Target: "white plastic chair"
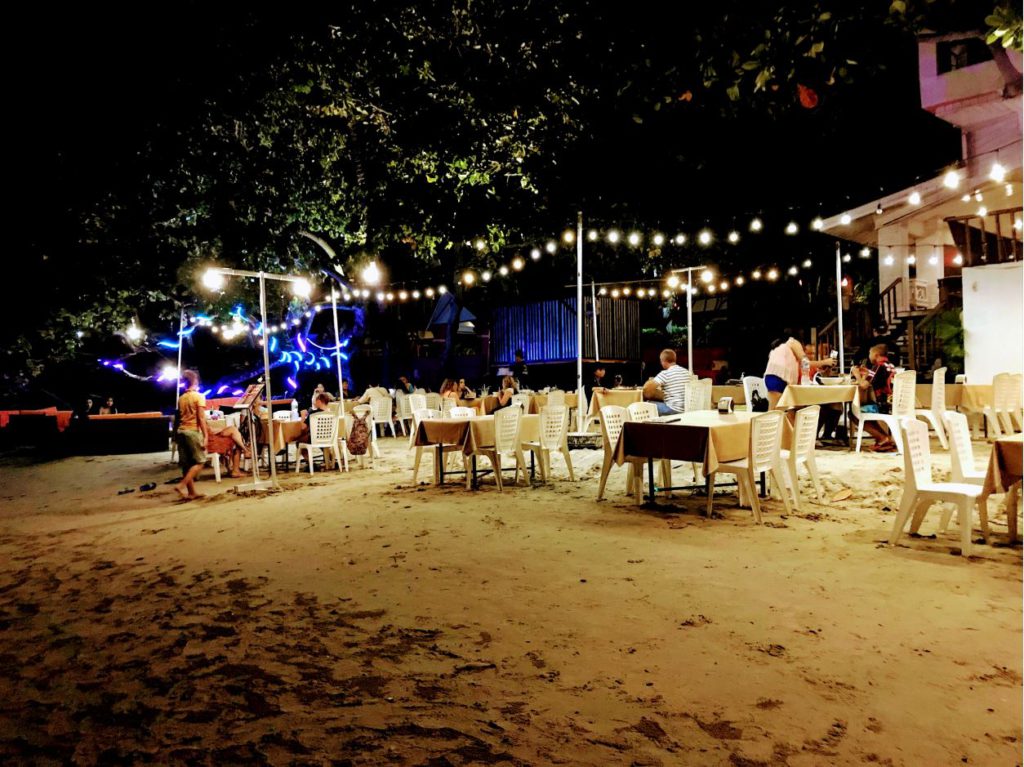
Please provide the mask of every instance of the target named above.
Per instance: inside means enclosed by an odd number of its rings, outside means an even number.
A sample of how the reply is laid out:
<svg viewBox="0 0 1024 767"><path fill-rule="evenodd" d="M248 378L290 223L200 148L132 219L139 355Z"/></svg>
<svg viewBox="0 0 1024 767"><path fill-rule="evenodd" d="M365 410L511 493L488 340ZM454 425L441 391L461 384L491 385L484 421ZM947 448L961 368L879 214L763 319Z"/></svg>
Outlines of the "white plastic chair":
<svg viewBox="0 0 1024 767"><path fill-rule="evenodd" d="M657 405L652 402L635 402L629 404L625 409L628 417L627 420L634 422L644 422L658 419L658 410Z"/></svg>
<svg viewBox="0 0 1024 767"><path fill-rule="evenodd" d="M1010 417L1018 431L1024 430L1024 374L1017 373L1011 376L1012 384L1010 406Z"/></svg>
<svg viewBox="0 0 1024 767"><path fill-rule="evenodd" d="M303 452L306 452L310 475L314 473L313 460L313 450L320 450L324 457L326 468L326 451L338 451L338 440L339 418L334 414L326 411L312 414L309 417L310 442L299 443L295 464L295 473L299 473ZM340 473L342 470L342 461L335 461Z"/></svg>
<svg viewBox="0 0 1024 767"><path fill-rule="evenodd" d="M273 420L282 421L288 421L292 420L292 416L290 411L284 410L279 410L273 412Z"/></svg>
<svg viewBox="0 0 1024 767"><path fill-rule="evenodd" d="M690 379L686 391L686 398L685 411L688 412L699 410L708 410L712 409L712 388L713 382L711 378L698 379L694 377Z"/></svg>
<svg viewBox="0 0 1024 767"><path fill-rule="evenodd" d="M478 414L472 408L460 406L452 406L446 417L457 419L467 419L472 418Z"/></svg>
<svg viewBox="0 0 1024 767"><path fill-rule="evenodd" d="M403 435L408 436L410 432L412 421L412 409L410 405L410 396L404 392L398 391L395 396L395 419L398 423L399 427L403 432Z"/></svg>
<svg viewBox="0 0 1024 767"><path fill-rule="evenodd" d="M373 415L372 405L365 404L354 407L352 411L353 417L357 414L361 416L369 414L367 422L370 438L370 442L367 452L364 456L352 456L352 457L361 459L366 457L370 458L372 464L373 459L381 457L377 441L376 424ZM347 424L346 433L346 449L351 426Z"/></svg>
<svg viewBox="0 0 1024 767"><path fill-rule="evenodd" d="M437 419L442 417L441 411L427 408L414 410L413 417L413 428L411 439L413 439L419 427L419 423L424 420ZM436 446L425 447L421 446L415 446L415 451L413 467L413 483L416 484L418 480L418 473L422 456L424 450L428 450L434 455L436 460ZM451 444L449 445L442 445L442 461L446 462L449 454L462 450L460 445Z"/></svg>
<svg viewBox="0 0 1024 767"><path fill-rule="evenodd" d="M1002 437L1004 433L1012 435L1015 431L1013 413L1015 406L1019 409L1020 405L1014 400L1019 400L1019 395L1014 393L1015 385L1014 376L1009 373L1000 373L993 377L993 400L992 405L985 405L983 415L989 426L990 436L995 439Z"/></svg>
<svg viewBox="0 0 1024 767"><path fill-rule="evenodd" d="M904 458L905 474L903 496L889 540L890 545L896 545L909 519L911 533L917 533L926 511L935 503L955 504L958 512L958 520L961 530L961 556L969 556L971 552L972 506L977 505L984 539L988 543L989 535L986 504L979 499L984 489L978 485L959 483L936 483L932 479L928 430L924 423L912 418L905 418L899 423L905 445ZM945 530L951 514L946 511L940 521L940 530Z"/></svg>
<svg viewBox="0 0 1024 767"><path fill-rule="evenodd" d="M220 454L213 452L208 452L207 455L209 461L214 472L215 482L220 483L221 481L221 469Z"/></svg>
<svg viewBox="0 0 1024 767"><path fill-rule="evenodd" d="M927 420L935 432L940 443L944 449L949 449L949 445L943 424L942 418L946 411L945 384L946 366L933 371L933 378L930 408L918 408L914 411L917 417Z"/></svg>
<svg viewBox="0 0 1024 767"><path fill-rule="evenodd" d="M556 390L557 391L552 391L547 394L547 406L564 406L566 403L566 394L564 391Z"/></svg>
<svg viewBox="0 0 1024 767"><path fill-rule="evenodd" d="M796 414L791 448L780 450L783 463L787 468L791 485L794 507L800 511L799 474L799 467L801 463L807 467L818 501L822 500L822 491L815 459L816 441L821 406L814 405L799 409Z"/></svg>
<svg viewBox="0 0 1024 767"><path fill-rule="evenodd" d="M432 409L441 410L442 406L442 398L440 394L435 392L430 392L425 395L426 401L426 407Z"/></svg>
<svg viewBox="0 0 1024 767"><path fill-rule="evenodd" d="M546 481L551 475L551 452L560 452L565 460L570 480L575 481L573 466L567 444L568 412L566 406L554 406L548 405L541 410L540 417L540 432L538 441L522 443L522 447L531 451L540 458L538 462L542 480Z"/></svg>
<svg viewBox="0 0 1024 767"><path fill-rule="evenodd" d="M946 430L948 434L951 465L951 479L952 483L984 485L986 472L978 470L975 463L967 418L964 414L951 411L947 411L943 416Z"/></svg>
<svg viewBox="0 0 1024 767"><path fill-rule="evenodd" d="M499 492L503 490L501 459L503 453L512 453L516 460L514 484L518 484L520 469L526 481L526 463L520 442L521 422L523 415L518 408L509 407L501 409L494 414L494 431L495 441L493 446L485 446L476 448L475 452L488 458L491 463ZM467 490L471 487L472 479L471 472L467 470Z"/></svg>
<svg viewBox="0 0 1024 767"><path fill-rule="evenodd" d="M856 399L853 404L854 413L858 421L856 451L860 453L865 421L878 421L886 424L894 440L898 453L903 453L903 447L900 426L900 419L905 418L915 418L915 403L916 371L908 370L894 375L893 384L892 406L890 414L862 412Z"/></svg>
<svg viewBox="0 0 1024 767"><path fill-rule="evenodd" d="M768 472L779 489L787 513L791 512L786 473L782 461L780 449L783 413L777 410L756 415L750 422L750 439L747 458L720 463L715 471L708 475L709 490L707 504L707 517L712 515L714 494L714 477L717 472L735 473L740 490L741 504L744 496L749 500L756 524L761 524L761 510L756 488L756 476L763 472Z"/></svg>
<svg viewBox="0 0 1024 767"><path fill-rule="evenodd" d="M518 393L511 396L510 405L519 407L522 413L525 414L529 412L530 402L530 395L525 393Z"/></svg>
<svg viewBox="0 0 1024 767"><path fill-rule="evenodd" d="M441 401L441 409L442 417L450 417L450 413L453 408L457 406L456 401L451 398L443 397Z"/></svg>
<svg viewBox="0 0 1024 767"><path fill-rule="evenodd" d="M393 401L390 397L376 396L370 397L370 405L375 429L379 426L383 435L388 426L390 426L393 437L397 437L397 433L395 427L393 419Z"/></svg>
<svg viewBox="0 0 1024 767"><path fill-rule="evenodd" d="M614 452L617 445L625 422L629 420L626 408L610 405L601 407L600 416L600 423L603 440L604 455L597 499L602 500L610 471L614 464ZM626 490L627 494L633 494L638 505L640 501L640 477L645 461L641 457L626 460L627 477Z"/></svg>
<svg viewBox="0 0 1024 767"><path fill-rule="evenodd" d="M415 393L409 396L409 404L410 410L414 413L419 410L428 409L427 399L425 394Z"/></svg>
<svg viewBox="0 0 1024 767"><path fill-rule="evenodd" d="M762 400L768 400L768 390L763 378L754 376L745 376L741 379L747 411L752 410L753 396L753 392L757 392Z"/></svg>

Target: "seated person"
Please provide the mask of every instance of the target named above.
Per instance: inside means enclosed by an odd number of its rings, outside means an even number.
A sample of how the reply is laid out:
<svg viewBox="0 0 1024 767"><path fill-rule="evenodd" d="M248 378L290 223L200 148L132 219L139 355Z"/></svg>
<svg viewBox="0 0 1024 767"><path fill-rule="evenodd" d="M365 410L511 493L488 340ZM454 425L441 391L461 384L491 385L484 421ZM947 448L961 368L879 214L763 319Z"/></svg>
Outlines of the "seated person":
<svg viewBox="0 0 1024 767"><path fill-rule="evenodd" d="M206 444L207 453L216 453L223 456L225 464L229 470L228 476L232 478L239 478L244 476L240 471L240 460L242 456L251 457L251 451L246 444L239 429L234 426L227 426L217 432L208 428Z"/></svg>
<svg viewBox="0 0 1024 767"><path fill-rule="evenodd" d="M369 404L371 397L391 397L390 392L386 389L375 384L372 384L357 401L361 404Z"/></svg>
<svg viewBox="0 0 1024 767"><path fill-rule="evenodd" d="M854 367L853 372L854 380L859 389L860 409L861 413L891 413L892 378L896 370L887 358L885 345L880 344L870 348L868 364ZM894 452L896 448L895 442L884 425L876 421L867 421L863 428L875 439L876 444L870 449L875 452Z"/></svg>
<svg viewBox="0 0 1024 767"><path fill-rule="evenodd" d="M659 356L662 369L652 380L657 383L660 388L663 397L662 401L655 401L660 415L670 415L685 412L686 390L691 377L690 372L677 364L675 351L671 349L664 349Z"/></svg>
<svg viewBox="0 0 1024 767"><path fill-rule="evenodd" d="M809 375L812 380L819 373L828 374L832 368L837 364L837 360L828 357L820 359L816 359L816 351L814 345L805 343L804 348L805 355L809 362Z"/></svg>
<svg viewBox="0 0 1024 767"><path fill-rule="evenodd" d="M604 365L598 364L595 368L592 382L586 389L586 393L588 401L593 399L594 391L601 392L606 391L605 380L606 370Z"/></svg>
<svg viewBox="0 0 1024 767"><path fill-rule="evenodd" d="M303 424L300 442L310 442L309 417L315 413L329 411L331 398L329 394L324 392L314 395L313 401L311 410L303 410L301 413L301 420Z"/></svg>
<svg viewBox="0 0 1024 767"><path fill-rule="evenodd" d="M465 378L460 378L458 383L459 395L460 399L468 400L477 398L475 392L468 387Z"/></svg>
<svg viewBox="0 0 1024 767"><path fill-rule="evenodd" d="M399 376L397 388L396 389L401 391L407 394L411 394L415 392L415 387L405 375Z"/></svg>
<svg viewBox="0 0 1024 767"><path fill-rule="evenodd" d="M624 388L624 380L622 375L616 374L613 379L613 388Z"/></svg>
<svg viewBox="0 0 1024 767"><path fill-rule="evenodd" d="M350 399L350 383L348 379L343 379L342 384L342 396L346 399Z"/></svg>
<svg viewBox="0 0 1024 767"><path fill-rule="evenodd" d="M460 398L460 392L458 384L452 379L445 379L441 385L440 394L443 399L450 399L457 403Z"/></svg>
<svg viewBox="0 0 1024 767"><path fill-rule="evenodd" d="M118 412L112 397L108 397L103 405L100 406L98 414L103 415L117 414Z"/></svg>
<svg viewBox="0 0 1024 767"><path fill-rule="evenodd" d="M503 377L500 390L496 397L498 401L494 409L497 410L506 407L511 404L512 396L518 393L518 389L514 378L510 374Z"/></svg>
<svg viewBox="0 0 1024 767"><path fill-rule="evenodd" d="M318 383L312 394L311 401L313 409L318 409L316 404L319 397L322 395L327 398L327 402L331 402L336 399L333 394L327 392L323 384L324 383ZM319 409L325 409L324 407Z"/></svg>

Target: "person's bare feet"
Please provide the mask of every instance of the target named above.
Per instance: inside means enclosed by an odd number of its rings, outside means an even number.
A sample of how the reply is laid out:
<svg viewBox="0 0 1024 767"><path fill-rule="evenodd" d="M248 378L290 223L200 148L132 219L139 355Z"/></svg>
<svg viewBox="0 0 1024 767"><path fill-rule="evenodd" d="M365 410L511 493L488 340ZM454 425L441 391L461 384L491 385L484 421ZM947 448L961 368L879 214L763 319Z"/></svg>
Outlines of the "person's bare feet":
<svg viewBox="0 0 1024 767"><path fill-rule="evenodd" d="M174 489L180 497L180 499L185 501L190 500L190 496L186 487L182 485L176 485Z"/></svg>
<svg viewBox="0 0 1024 767"><path fill-rule="evenodd" d="M229 478L243 478L247 475L245 475L240 472L233 472L228 475Z"/></svg>
<svg viewBox="0 0 1024 767"><path fill-rule="evenodd" d="M192 494L187 496L188 501L189 500L193 500L200 499L206 497L204 494L198 493L194 493Z"/></svg>

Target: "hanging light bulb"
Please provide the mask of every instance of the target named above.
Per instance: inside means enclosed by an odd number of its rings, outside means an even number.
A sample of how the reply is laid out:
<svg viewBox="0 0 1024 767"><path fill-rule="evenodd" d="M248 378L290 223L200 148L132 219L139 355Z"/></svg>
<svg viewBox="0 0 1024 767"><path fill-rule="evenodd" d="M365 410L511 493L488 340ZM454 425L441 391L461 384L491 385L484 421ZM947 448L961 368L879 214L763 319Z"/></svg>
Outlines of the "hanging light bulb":
<svg viewBox="0 0 1024 767"><path fill-rule="evenodd" d="M738 286L742 286L745 282L745 278L741 275L740 275L735 278L735 284Z"/></svg>
<svg viewBox="0 0 1024 767"><path fill-rule="evenodd" d="M912 253L907 257L906 261L908 265L915 265L916 263L916 255Z"/></svg>
<svg viewBox="0 0 1024 767"><path fill-rule="evenodd" d="M613 244L617 244L620 239L620 234L616 229L612 229L608 231L606 236L609 243Z"/></svg>
<svg viewBox="0 0 1024 767"><path fill-rule="evenodd" d="M980 206L977 211L978 216L983 218L987 216L988 212L987 207L983 206Z"/></svg>
<svg viewBox="0 0 1024 767"><path fill-rule="evenodd" d="M1013 194L1013 186L1011 183L1007 183L1004 188L1006 196L1012 196Z"/></svg>
<svg viewBox="0 0 1024 767"><path fill-rule="evenodd" d="M803 268L811 268L813 265L813 261L809 258L804 260L802 264Z"/></svg>
<svg viewBox="0 0 1024 767"><path fill-rule="evenodd" d="M869 258L871 254L870 249L866 246L859 251L860 258Z"/></svg>
<svg viewBox="0 0 1024 767"><path fill-rule="evenodd" d="M933 253L929 258L928 261L929 265L930 265L934 266L938 264L939 260L937 255Z"/></svg>
<svg viewBox="0 0 1024 767"><path fill-rule="evenodd" d="M659 247L663 245L665 240L664 236L660 233L655 233L652 238L652 241L655 246Z"/></svg>
<svg viewBox="0 0 1024 767"><path fill-rule="evenodd" d="M974 193L974 198L976 202L981 202L983 199L983 195L979 188Z"/></svg>
<svg viewBox="0 0 1024 767"><path fill-rule="evenodd" d="M599 236L598 230L590 229L587 234L587 239L592 242L596 241Z"/></svg>
<svg viewBox="0 0 1024 767"><path fill-rule="evenodd" d="M427 298L432 298L435 294L435 290L431 287L429 287L425 289L424 293Z"/></svg>
<svg viewBox="0 0 1024 767"><path fill-rule="evenodd" d="M508 275L509 273L509 269L507 266L503 265L498 270L500 275L504 277Z"/></svg>
<svg viewBox="0 0 1024 767"><path fill-rule="evenodd" d="M563 233L562 238L565 243L570 244L575 241L575 233L572 229L568 229Z"/></svg>
<svg viewBox="0 0 1024 767"><path fill-rule="evenodd" d="M447 289L445 285L441 285L437 287L437 292L439 295L443 295L447 293Z"/></svg>
<svg viewBox="0 0 1024 767"><path fill-rule="evenodd" d="M675 289L679 287L680 281L679 277L675 274L671 274L667 280L667 284L669 288Z"/></svg>
<svg viewBox="0 0 1024 767"><path fill-rule="evenodd" d="M852 259L852 257L849 252L842 255L842 262L845 263L849 263Z"/></svg>
<svg viewBox="0 0 1024 767"><path fill-rule="evenodd" d="M369 286L374 286L380 283L381 277L381 271L376 262L372 262L364 268L361 273L361 279L363 283Z"/></svg>
<svg viewBox="0 0 1024 767"><path fill-rule="evenodd" d="M919 192L915 190L909 195L908 200L909 204L915 206L921 204L921 196Z"/></svg>
<svg viewBox="0 0 1024 767"><path fill-rule="evenodd" d="M640 233L633 231L628 236L628 242L631 246L635 247L639 245L641 241Z"/></svg>
<svg viewBox="0 0 1024 767"><path fill-rule="evenodd" d="M479 251L483 251L487 245L483 239L477 239L474 244L475 248Z"/></svg>
<svg viewBox="0 0 1024 767"><path fill-rule="evenodd" d="M411 295L413 299L418 300L421 296L421 294L419 290L413 290Z"/></svg>
<svg viewBox="0 0 1024 767"><path fill-rule="evenodd" d="M128 339L133 342L138 342L143 336L143 330L137 326L134 320L125 332Z"/></svg>
<svg viewBox="0 0 1024 767"><path fill-rule="evenodd" d="M709 245L714 237L709 229L704 229L699 232L698 237L698 242L702 245Z"/></svg>
<svg viewBox="0 0 1024 767"><path fill-rule="evenodd" d="M956 170L952 170L947 171L943 178L943 185L949 189L955 189L959 186L960 180L960 175Z"/></svg>
<svg viewBox="0 0 1024 767"><path fill-rule="evenodd" d="M762 273L760 269L755 269L752 273L751 275L752 279L756 280L760 280L762 276Z"/></svg>
<svg viewBox="0 0 1024 767"><path fill-rule="evenodd" d="M676 245L681 245L685 244L686 240L686 234L679 233L674 237L674 241Z"/></svg>
<svg viewBox="0 0 1024 767"><path fill-rule="evenodd" d="M778 272L775 268L771 268L767 273L767 279L770 281L775 281L778 277Z"/></svg>
<svg viewBox="0 0 1024 767"><path fill-rule="evenodd" d="M812 220L811 225L812 229L816 231L822 231L824 224L823 219L819 216Z"/></svg>
<svg viewBox="0 0 1024 767"><path fill-rule="evenodd" d="M554 254L557 250L557 243L552 240L546 243L545 249L548 254Z"/></svg>
<svg viewBox="0 0 1024 767"><path fill-rule="evenodd" d="M517 256L512 260L511 265L513 270L517 271L521 271L524 267L525 263L523 259Z"/></svg>
<svg viewBox="0 0 1024 767"><path fill-rule="evenodd" d="M724 292L729 290L729 282L725 280L723 280L719 285L719 289Z"/></svg>
<svg viewBox="0 0 1024 767"><path fill-rule="evenodd" d="M597 293L602 296L607 295L608 291L607 288L602 286Z"/></svg>
<svg viewBox="0 0 1024 767"><path fill-rule="evenodd" d="M346 292L347 293L344 293L342 297L344 301L348 302L352 299L352 295L350 293Z"/></svg>
<svg viewBox="0 0 1024 767"><path fill-rule="evenodd" d="M728 243L734 244L738 242L740 238L739 233L734 230L728 233L727 237Z"/></svg>
<svg viewBox="0 0 1024 767"><path fill-rule="evenodd" d="M379 302L383 302L385 299L385 293L383 292L377 292L376 295L376 300Z"/></svg>
<svg viewBox="0 0 1024 767"><path fill-rule="evenodd" d="M611 292L611 297L614 298L618 298L620 294L619 290L614 288Z"/></svg>
<svg viewBox="0 0 1024 767"><path fill-rule="evenodd" d="M841 280L841 286L845 288L846 287L848 287L849 283L849 281L847 277L843 277Z"/></svg>
<svg viewBox="0 0 1024 767"><path fill-rule="evenodd" d="M894 258L892 254L891 247L887 253L884 259L884 265L890 266L894 264Z"/></svg>
<svg viewBox="0 0 1024 767"><path fill-rule="evenodd" d="M628 286L623 288L622 289L622 294L625 296L629 296L631 292L631 290Z"/></svg>
<svg viewBox="0 0 1024 767"><path fill-rule="evenodd" d="M1014 229L1021 231L1022 227L1022 221L1021 217L1017 217L1014 221Z"/></svg>
<svg viewBox="0 0 1024 767"><path fill-rule="evenodd" d="M362 297L362 298L367 299L370 297L370 291L367 289L363 289L361 293Z"/></svg>
<svg viewBox="0 0 1024 767"><path fill-rule="evenodd" d="M394 300L395 297L393 292L388 292L385 297L385 300L389 302Z"/></svg>
<svg viewBox="0 0 1024 767"><path fill-rule="evenodd" d="M465 285L470 286L475 283L475 277L474 273L470 271L465 271L462 276L462 280Z"/></svg>
<svg viewBox="0 0 1024 767"><path fill-rule="evenodd" d="M666 289L662 291L662 297L665 298L669 298L671 295L671 291L670 291Z"/></svg>
<svg viewBox="0 0 1024 767"><path fill-rule="evenodd" d="M205 287L210 290L221 290L225 283L225 277L220 271L214 268L209 268L204 273L202 277L202 282Z"/></svg>
<svg viewBox="0 0 1024 767"><path fill-rule="evenodd" d="M840 218L840 223L843 225L849 225L852 221L852 216L848 213L844 213Z"/></svg>
<svg viewBox="0 0 1024 767"><path fill-rule="evenodd" d="M957 253L954 258L953 260L954 264L958 265L958 266L962 265L963 261L963 257L961 253Z"/></svg>
<svg viewBox="0 0 1024 767"><path fill-rule="evenodd" d="M793 235L797 234L798 230L798 226L795 221L790 221L787 225L785 229L785 233L789 235Z"/></svg>
<svg viewBox="0 0 1024 767"><path fill-rule="evenodd" d="M706 289L709 294L714 294L716 291L716 287L714 284L711 284L707 285Z"/></svg>
<svg viewBox="0 0 1024 767"><path fill-rule="evenodd" d="M706 284L711 283L714 278L714 273L709 269L704 269L701 273L700 278L702 282Z"/></svg>
<svg viewBox="0 0 1024 767"><path fill-rule="evenodd" d="M488 270L484 270L481 274L481 280L485 283L490 281L492 277L492 273Z"/></svg>
<svg viewBox="0 0 1024 767"><path fill-rule="evenodd" d="M530 256L534 261L541 259L541 252L539 248L533 248L530 252Z"/></svg>
<svg viewBox="0 0 1024 767"><path fill-rule="evenodd" d="M798 270L797 266L794 265L789 268L788 273L789 275L794 276L798 274Z"/></svg>
<svg viewBox="0 0 1024 767"><path fill-rule="evenodd" d="M882 215L884 211L884 210L880 202L878 202L876 206L875 213L877 215Z"/></svg>
<svg viewBox="0 0 1024 767"><path fill-rule="evenodd" d="M296 297L307 298L311 295L312 287L308 280L302 278L292 281L292 292Z"/></svg>
<svg viewBox="0 0 1024 767"><path fill-rule="evenodd" d="M961 201L966 203L971 201L971 195L972 194L969 193L965 194L961 197Z"/></svg>
<svg viewBox="0 0 1024 767"><path fill-rule="evenodd" d="M751 232L758 232L762 231L763 227L763 221L758 217L754 217L750 223L749 228Z"/></svg>
<svg viewBox="0 0 1024 767"><path fill-rule="evenodd" d="M1002 183L1005 179L1006 175L1006 169L997 160L993 164L990 170L989 177L992 180L998 183Z"/></svg>

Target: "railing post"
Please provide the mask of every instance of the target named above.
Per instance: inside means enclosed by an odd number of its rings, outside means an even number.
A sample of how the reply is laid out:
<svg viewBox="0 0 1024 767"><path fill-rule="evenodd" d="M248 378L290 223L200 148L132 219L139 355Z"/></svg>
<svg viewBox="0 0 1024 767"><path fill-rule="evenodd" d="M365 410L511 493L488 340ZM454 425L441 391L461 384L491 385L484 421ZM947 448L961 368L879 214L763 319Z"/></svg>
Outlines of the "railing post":
<svg viewBox="0 0 1024 767"><path fill-rule="evenodd" d="M907 321L907 331L908 359L911 365L915 369L919 369L916 353L917 349L916 350L915 324L913 318Z"/></svg>

